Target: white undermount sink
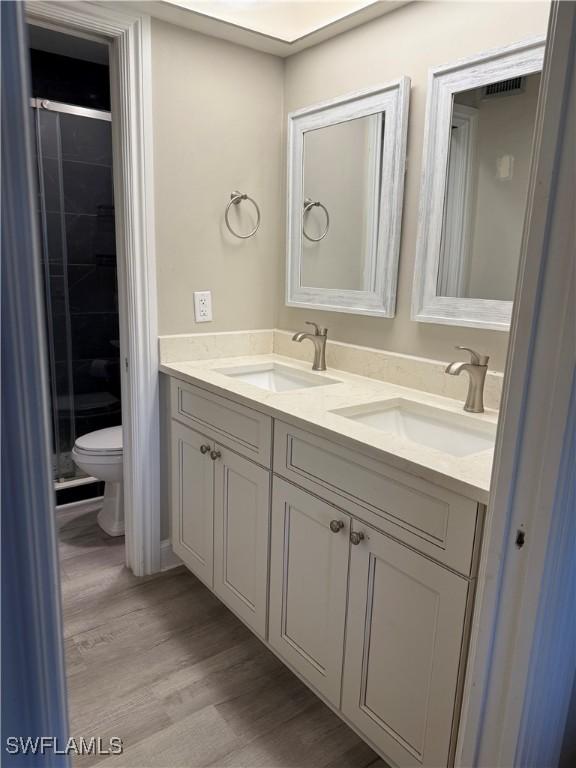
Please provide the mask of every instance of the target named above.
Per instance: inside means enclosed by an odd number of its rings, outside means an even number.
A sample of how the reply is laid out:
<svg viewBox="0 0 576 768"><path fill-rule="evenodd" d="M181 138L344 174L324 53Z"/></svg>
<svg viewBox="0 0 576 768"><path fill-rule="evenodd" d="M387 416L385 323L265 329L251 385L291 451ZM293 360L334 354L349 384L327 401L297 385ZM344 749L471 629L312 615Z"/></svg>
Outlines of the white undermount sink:
<svg viewBox="0 0 576 768"><path fill-rule="evenodd" d="M218 372L227 376L272 392L280 392L329 385L339 383L337 380L274 362L214 369Z"/></svg>
<svg viewBox="0 0 576 768"><path fill-rule="evenodd" d="M371 427L381 432L397 436L403 440L440 451L453 456L463 457L494 448L496 424L475 418L464 413L460 414L402 398L396 398L384 401L330 411L337 415Z"/></svg>

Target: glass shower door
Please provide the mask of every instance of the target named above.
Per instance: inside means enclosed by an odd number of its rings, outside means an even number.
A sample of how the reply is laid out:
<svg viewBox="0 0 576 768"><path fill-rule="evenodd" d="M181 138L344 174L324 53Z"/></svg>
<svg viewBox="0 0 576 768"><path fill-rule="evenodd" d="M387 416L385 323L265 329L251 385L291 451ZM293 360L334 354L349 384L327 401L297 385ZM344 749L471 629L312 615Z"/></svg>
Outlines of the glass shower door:
<svg viewBox="0 0 576 768"><path fill-rule="evenodd" d="M53 439L53 461L55 482L65 482L83 476L70 457L76 436L121 423L117 279L112 174L111 126L109 113L52 103L36 100L34 104L39 197L38 202L41 230Z"/></svg>

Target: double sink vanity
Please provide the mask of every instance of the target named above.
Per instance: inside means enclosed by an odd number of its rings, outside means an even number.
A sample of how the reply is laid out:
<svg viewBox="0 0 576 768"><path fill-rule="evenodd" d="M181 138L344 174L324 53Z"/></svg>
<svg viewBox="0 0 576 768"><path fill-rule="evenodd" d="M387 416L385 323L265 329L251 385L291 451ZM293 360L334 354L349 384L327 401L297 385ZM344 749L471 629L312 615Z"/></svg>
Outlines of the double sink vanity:
<svg viewBox="0 0 576 768"><path fill-rule="evenodd" d="M282 660L391 764L448 766L454 757L481 534L488 495L497 413L467 414L457 400L341 371L312 372L309 364L275 354L166 363L160 369L170 377L171 505L172 546L177 556Z"/></svg>

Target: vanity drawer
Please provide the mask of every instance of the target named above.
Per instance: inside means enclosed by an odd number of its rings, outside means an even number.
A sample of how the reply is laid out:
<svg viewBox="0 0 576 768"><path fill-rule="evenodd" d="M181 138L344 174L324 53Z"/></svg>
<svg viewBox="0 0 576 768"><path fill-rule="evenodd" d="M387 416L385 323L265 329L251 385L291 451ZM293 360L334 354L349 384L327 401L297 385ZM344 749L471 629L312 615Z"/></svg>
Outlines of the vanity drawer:
<svg viewBox="0 0 576 768"><path fill-rule="evenodd" d="M223 444L262 465L270 468L271 460L272 421L270 417L232 401L176 379L171 379L171 414L174 419L200 430L216 439Z"/></svg>
<svg viewBox="0 0 576 768"><path fill-rule="evenodd" d="M332 503L343 507L352 514L459 572L469 576L471 570L478 508L476 502L417 477L392 468L383 463L292 426L276 420L274 451L274 471Z"/></svg>

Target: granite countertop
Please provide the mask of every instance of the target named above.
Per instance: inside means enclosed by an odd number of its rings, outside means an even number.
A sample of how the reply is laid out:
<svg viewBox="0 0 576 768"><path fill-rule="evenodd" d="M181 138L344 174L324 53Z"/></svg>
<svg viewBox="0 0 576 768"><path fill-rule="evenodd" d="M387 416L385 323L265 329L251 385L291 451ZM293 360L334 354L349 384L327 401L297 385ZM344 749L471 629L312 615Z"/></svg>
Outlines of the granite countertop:
<svg viewBox="0 0 576 768"><path fill-rule="evenodd" d="M375 403L393 398L402 398L462 415L471 422L497 423L498 411L488 410L483 414L464 414L461 401L333 369L314 375L338 381L334 384L280 392L272 392L221 373L218 369L276 363L306 372L311 372L311 364L275 354L180 362L162 363L159 368L163 373L200 387L302 428L309 429L348 447L358 449L369 456L378 458L394 467L418 476L485 504L488 502L493 456L493 448L465 456L454 456L401 438L331 412L335 409Z"/></svg>

